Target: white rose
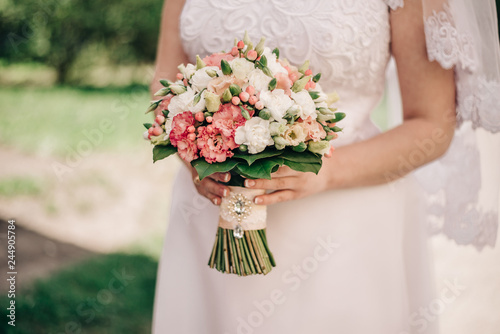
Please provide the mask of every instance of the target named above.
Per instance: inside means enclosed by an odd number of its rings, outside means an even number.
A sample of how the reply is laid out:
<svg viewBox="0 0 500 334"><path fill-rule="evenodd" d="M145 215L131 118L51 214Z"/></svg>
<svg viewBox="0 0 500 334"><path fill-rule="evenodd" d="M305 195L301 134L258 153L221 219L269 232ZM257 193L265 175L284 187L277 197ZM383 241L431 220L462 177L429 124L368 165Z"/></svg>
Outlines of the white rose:
<svg viewBox="0 0 500 334"><path fill-rule="evenodd" d="M263 53L267 60L267 67L270 69L274 76L278 73L283 73L287 75L288 75L288 73L286 69L278 62L275 54L271 51L269 47L265 47Z"/></svg>
<svg viewBox="0 0 500 334"><path fill-rule="evenodd" d="M211 67L205 67L196 71L190 80L191 87L197 92L199 92L205 88L207 88L208 84L213 78L208 75L206 71L210 69L216 71L216 72L220 72L221 71L217 68L219 67L209 66Z"/></svg>
<svg viewBox="0 0 500 334"><path fill-rule="evenodd" d="M303 119L305 119L310 116L314 116L315 119L316 117L316 107L314 102L308 92L304 90L301 91L297 93L292 92L291 96L300 110L297 114Z"/></svg>
<svg viewBox="0 0 500 334"><path fill-rule="evenodd" d="M271 137L269 130L269 124L270 122L259 117L253 117L245 123L245 125L240 127L236 129L235 136L235 142L240 145L247 145L249 154L255 154L261 152L269 145L274 145L274 141Z"/></svg>
<svg viewBox="0 0 500 334"><path fill-rule="evenodd" d="M257 69L253 69L252 71L248 73L247 78L248 76L248 83L254 87L256 91L267 91L269 83L269 82L273 79L268 76L261 71L263 70Z"/></svg>
<svg viewBox="0 0 500 334"><path fill-rule="evenodd" d="M249 61L244 58L237 58L229 62L231 68L235 77L238 79L242 80L246 79L248 74L252 71L254 70L254 63L253 63Z"/></svg>
<svg viewBox="0 0 500 334"><path fill-rule="evenodd" d="M272 91L267 91L261 92L260 96L260 100L269 111L271 115L275 120L279 120L283 118L287 110L293 105L293 101L286 95L282 89L276 89Z"/></svg>
<svg viewBox="0 0 500 334"><path fill-rule="evenodd" d="M170 113L169 116L172 117L178 114L189 110L190 106L193 101L195 94L195 92L189 87L188 87L186 92L183 93L175 96L172 98L169 104L168 109Z"/></svg>

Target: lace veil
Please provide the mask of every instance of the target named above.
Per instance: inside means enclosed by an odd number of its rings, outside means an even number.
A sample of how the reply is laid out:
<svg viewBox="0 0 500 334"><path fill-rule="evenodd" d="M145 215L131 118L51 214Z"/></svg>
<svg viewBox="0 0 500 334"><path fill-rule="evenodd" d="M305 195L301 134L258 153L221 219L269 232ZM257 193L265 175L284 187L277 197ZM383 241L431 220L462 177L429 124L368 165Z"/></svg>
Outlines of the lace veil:
<svg viewBox="0 0 500 334"><path fill-rule="evenodd" d="M419 169L416 173L418 180L427 193L428 205L428 214L431 232L442 233L462 245L473 245L480 250L487 245L494 247L497 239L500 179L500 51L495 1L491 0L423 0L424 24L428 56L430 60L439 62L442 67L447 69L454 68L457 92L456 103L458 123L454 139L447 153L440 159ZM400 113L400 97L392 95L395 89L389 89L389 99L390 113ZM393 11L405 5L403 0L385 0ZM389 74L389 84L397 76Z"/></svg>

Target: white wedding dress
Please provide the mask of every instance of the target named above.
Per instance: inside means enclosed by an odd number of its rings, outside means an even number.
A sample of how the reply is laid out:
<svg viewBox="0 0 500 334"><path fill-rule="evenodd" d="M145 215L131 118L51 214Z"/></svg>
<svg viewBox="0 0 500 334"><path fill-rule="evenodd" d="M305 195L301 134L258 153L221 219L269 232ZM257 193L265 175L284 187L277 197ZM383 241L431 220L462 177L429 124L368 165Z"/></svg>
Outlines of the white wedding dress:
<svg viewBox="0 0 500 334"><path fill-rule="evenodd" d="M423 192L411 175L403 180L377 186L325 192L299 200L268 206L268 242L278 265L266 276L239 277L221 273L208 267L207 262L212 249L218 221L218 208L196 193L190 173L183 166L175 181L169 224L159 267L153 325L153 333L226 334L253 333L264 334L291 333L383 334L436 333L437 322L423 314L433 299L433 278L428 259L424 219ZM235 36L242 37L246 29L254 42L265 35L269 47L279 46L281 56L300 66L306 58L311 61L313 72L322 72L321 85L325 91L336 90L341 98L338 108L347 114L339 140L333 142L334 146L347 145L376 135L380 132L369 117L383 96L386 68L390 58L390 27L388 2L380 0L270 1L218 1L192 0L187 2L181 17L181 36L185 50L193 63L197 54L203 55L231 48Z"/></svg>

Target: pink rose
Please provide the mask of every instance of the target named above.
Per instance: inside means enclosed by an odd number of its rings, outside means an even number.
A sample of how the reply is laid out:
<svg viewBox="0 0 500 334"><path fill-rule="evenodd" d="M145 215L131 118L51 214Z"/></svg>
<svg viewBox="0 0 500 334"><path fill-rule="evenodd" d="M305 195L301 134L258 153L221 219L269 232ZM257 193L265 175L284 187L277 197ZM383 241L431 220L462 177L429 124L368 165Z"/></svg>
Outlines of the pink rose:
<svg viewBox="0 0 500 334"><path fill-rule="evenodd" d="M308 118L298 123L304 130L307 136L306 137L306 141L311 140L315 142L317 142L325 138L326 137L326 133L322 125L314 119L312 117L308 117Z"/></svg>
<svg viewBox="0 0 500 334"><path fill-rule="evenodd" d="M232 75L223 75L225 76L218 77L213 79L209 82L207 87L208 91L212 92L220 96L224 93L224 92L231 84L235 84L241 87L244 83L244 81L236 78Z"/></svg>
<svg viewBox="0 0 500 334"><path fill-rule="evenodd" d="M233 60L235 57L229 53L215 53L213 54L208 56L203 59L203 62L208 66L215 66L219 67L219 70L221 67L221 60L223 59L227 61Z"/></svg>
<svg viewBox="0 0 500 334"><path fill-rule="evenodd" d="M212 123L215 129L217 129L220 133L224 142L230 149L234 149L238 147L234 140L235 134L236 129L241 126L245 124L246 120L241 113L241 109L237 106L231 103L227 103L220 106L219 110L213 115L213 119ZM249 115L253 116L253 112Z"/></svg>
<svg viewBox="0 0 500 334"><path fill-rule="evenodd" d="M228 157L232 157L234 153L230 151L230 149L225 143L219 131L214 127L211 132L205 127L199 127L198 130L197 145L199 150L200 156L204 157L208 163L220 162L224 162Z"/></svg>

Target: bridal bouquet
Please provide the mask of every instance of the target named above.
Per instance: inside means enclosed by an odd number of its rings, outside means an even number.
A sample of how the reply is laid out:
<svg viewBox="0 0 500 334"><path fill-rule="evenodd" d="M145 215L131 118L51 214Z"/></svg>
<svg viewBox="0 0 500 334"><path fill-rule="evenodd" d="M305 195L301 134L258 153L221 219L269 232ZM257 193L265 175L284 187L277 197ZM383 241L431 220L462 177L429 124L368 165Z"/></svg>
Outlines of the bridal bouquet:
<svg viewBox="0 0 500 334"><path fill-rule="evenodd" d="M281 166L287 166L296 171L318 173L322 164L322 157L331 155L330 140L334 139L340 129L334 124L346 116L329 106L337 100L336 94L326 95L317 83L320 79L320 74L313 75L308 61L298 68L281 58L278 49L271 50L264 46L264 37L254 48L246 33L245 39L236 42L229 53L215 53L202 59L197 55L196 64L180 65L175 82L159 80L163 87L154 95L160 98L152 102L147 112L155 111L157 115L153 124L144 124L147 130L144 135L153 145L153 160L157 161L176 153L196 169L200 180L215 172L230 172L232 176L229 184L231 193L222 199L218 228L208 265L220 271L244 276L254 274L268 274L276 264L266 239L266 206L253 204L254 197L263 194L264 190L247 189L243 187L244 179L270 179L272 174Z"/></svg>

